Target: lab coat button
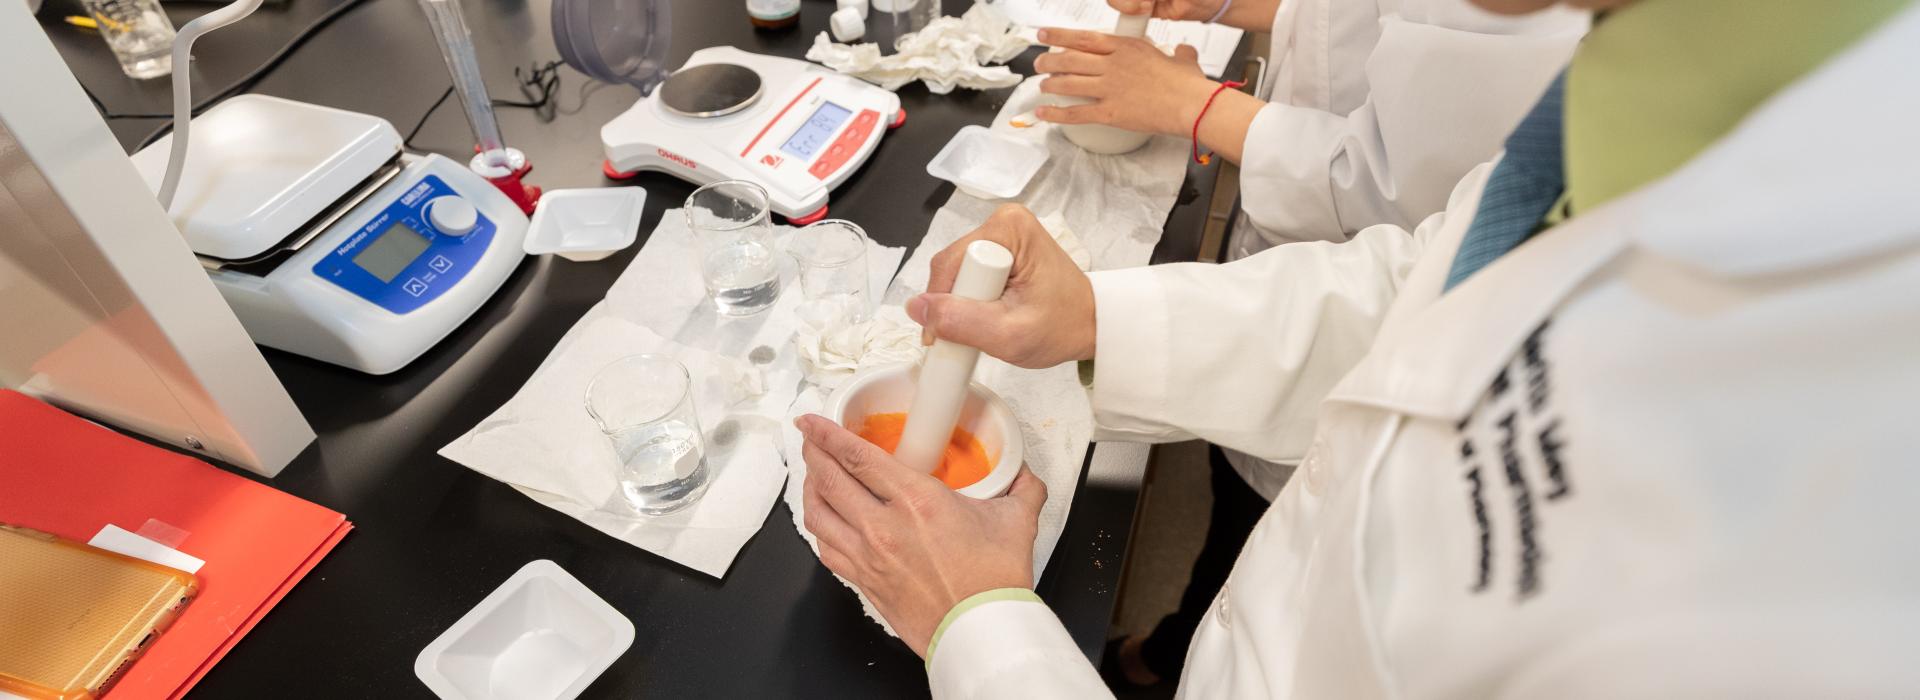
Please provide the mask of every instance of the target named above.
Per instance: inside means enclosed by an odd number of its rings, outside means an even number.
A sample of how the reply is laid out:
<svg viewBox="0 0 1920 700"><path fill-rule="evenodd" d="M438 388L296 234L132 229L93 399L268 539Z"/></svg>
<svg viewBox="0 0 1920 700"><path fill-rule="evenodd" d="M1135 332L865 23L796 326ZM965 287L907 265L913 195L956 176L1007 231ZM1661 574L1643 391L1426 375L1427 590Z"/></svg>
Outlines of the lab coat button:
<svg viewBox="0 0 1920 700"><path fill-rule="evenodd" d="M1318 495L1323 487L1322 466L1323 441L1317 437L1301 463L1300 469L1305 475L1305 487L1308 493Z"/></svg>

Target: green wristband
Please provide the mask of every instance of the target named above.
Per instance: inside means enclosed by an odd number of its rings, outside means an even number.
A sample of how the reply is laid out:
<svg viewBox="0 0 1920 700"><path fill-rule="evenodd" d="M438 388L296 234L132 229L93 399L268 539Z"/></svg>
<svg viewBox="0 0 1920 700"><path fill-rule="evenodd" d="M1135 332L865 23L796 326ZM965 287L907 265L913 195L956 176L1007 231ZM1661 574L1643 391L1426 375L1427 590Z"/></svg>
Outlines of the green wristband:
<svg viewBox="0 0 1920 700"><path fill-rule="evenodd" d="M1021 601L1038 603L1042 602L1035 592L1026 588L999 588L977 593L959 602L947 613L934 632L928 645L925 662L929 669L935 648L948 627L963 614L983 604L1001 601Z"/></svg>

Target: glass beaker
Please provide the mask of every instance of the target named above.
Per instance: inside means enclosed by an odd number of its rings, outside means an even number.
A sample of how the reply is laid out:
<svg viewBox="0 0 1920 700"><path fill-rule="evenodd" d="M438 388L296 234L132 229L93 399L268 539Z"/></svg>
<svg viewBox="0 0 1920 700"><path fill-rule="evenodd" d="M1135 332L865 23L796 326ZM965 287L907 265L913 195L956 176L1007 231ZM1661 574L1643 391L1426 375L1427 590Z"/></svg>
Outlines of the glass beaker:
<svg viewBox="0 0 1920 700"><path fill-rule="evenodd" d="M889 16L893 31L894 43L896 49L904 38L925 28L934 20L942 16L941 0L872 0L872 10Z"/></svg>
<svg viewBox="0 0 1920 700"><path fill-rule="evenodd" d="M107 43L126 75L139 80L170 75L172 68L171 50L176 31L157 0L84 0L84 6L96 23L98 32Z"/></svg>
<svg viewBox="0 0 1920 700"><path fill-rule="evenodd" d="M707 291L722 314L737 316L756 314L772 306L780 294L779 266L774 254L768 194L764 188L749 181L727 180L703 186L692 193L685 202L684 212L700 258L700 268Z"/></svg>
<svg viewBox="0 0 1920 700"><path fill-rule="evenodd" d="M673 513L697 501L709 484L709 471L704 458L704 441L692 397L693 384L685 366L670 357L645 354L620 358L600 370L590 382L584 398L587 412L610 443L621 493L636 512L649 515Z"/></svg>
<svg viewBox="0 0 1920 700"><path fill-rule="evenodd" d="M865 320L868 314L869 276L866 259L867 237L859 225L843 220L824 220L807 226L794 233L787 252L796 259L800 286L809 307L817 312L855 322Z"/></svg>

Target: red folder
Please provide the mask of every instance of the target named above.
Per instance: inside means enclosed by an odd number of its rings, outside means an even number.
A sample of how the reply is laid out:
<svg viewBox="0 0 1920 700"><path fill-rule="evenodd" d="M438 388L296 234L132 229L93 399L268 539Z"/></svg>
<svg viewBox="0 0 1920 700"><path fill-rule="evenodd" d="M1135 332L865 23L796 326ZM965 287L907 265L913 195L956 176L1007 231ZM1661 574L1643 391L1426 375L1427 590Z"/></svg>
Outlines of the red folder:
<svg viewBox="0 0 1920 700"><path fill-rule="evenodd" d="M188 457L136 441L15 392L0 389L0 521L86 542L108 523L137 532L151 519L187 532L176 548L206 562L198 573L200 593L168 631L161 635L107 694L113 700L181 697L353 527L341 514Z"/></svg>

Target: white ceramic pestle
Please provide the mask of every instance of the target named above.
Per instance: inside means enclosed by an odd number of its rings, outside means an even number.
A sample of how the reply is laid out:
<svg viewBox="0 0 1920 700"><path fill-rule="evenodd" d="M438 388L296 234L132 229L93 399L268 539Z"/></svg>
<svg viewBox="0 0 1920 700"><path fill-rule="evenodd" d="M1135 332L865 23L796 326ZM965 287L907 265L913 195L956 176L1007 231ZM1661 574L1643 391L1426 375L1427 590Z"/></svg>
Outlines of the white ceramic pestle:
<svg viewBox="0 0 1920 700"><path fill-rule="evenodd" d="M925 358L900 442L894 454L906 466L929 474L937 468L958 420L979 355L978 349L943 339L936 339ZM1000 244L982 240L968 244L951 293L958 297L987 302L998 300L1004 289L1013 261L1013 254Z"/></svg>

